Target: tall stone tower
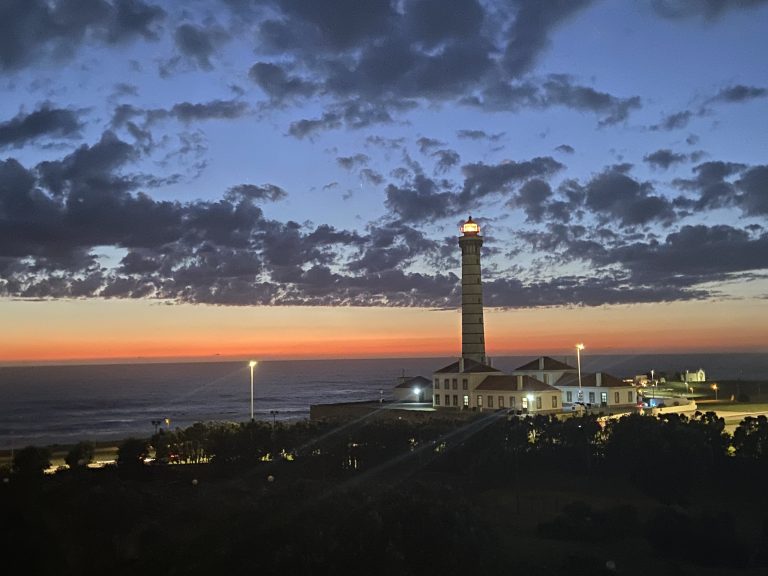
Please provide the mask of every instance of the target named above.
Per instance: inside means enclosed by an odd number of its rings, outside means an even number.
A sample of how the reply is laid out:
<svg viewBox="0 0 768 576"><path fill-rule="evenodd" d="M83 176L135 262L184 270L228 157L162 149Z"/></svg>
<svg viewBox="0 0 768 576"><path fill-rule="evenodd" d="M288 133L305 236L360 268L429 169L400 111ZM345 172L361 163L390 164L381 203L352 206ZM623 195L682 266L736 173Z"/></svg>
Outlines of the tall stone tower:
<svg viewBox="0 0 768 576"><path fill-rule="evenodd" d="M462 235L458 238L462 254L462 358L469 359L485 364L487 360L485 352L480 253L483 242L478 224L474 222L471 217L461 227Z"/></svg>

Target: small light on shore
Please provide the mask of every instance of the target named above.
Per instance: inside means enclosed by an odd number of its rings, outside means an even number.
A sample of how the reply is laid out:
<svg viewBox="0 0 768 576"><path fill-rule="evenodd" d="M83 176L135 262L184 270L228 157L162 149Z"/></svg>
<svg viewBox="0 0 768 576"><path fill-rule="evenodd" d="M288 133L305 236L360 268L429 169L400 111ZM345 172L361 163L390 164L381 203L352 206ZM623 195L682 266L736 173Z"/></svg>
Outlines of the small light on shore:
<svg viewBox="0 0 768 576"><path fill-rule="evenodd" d="M274 476L270 474L269 476L268 474L267 481L270 482L274 482Z"/></svg>

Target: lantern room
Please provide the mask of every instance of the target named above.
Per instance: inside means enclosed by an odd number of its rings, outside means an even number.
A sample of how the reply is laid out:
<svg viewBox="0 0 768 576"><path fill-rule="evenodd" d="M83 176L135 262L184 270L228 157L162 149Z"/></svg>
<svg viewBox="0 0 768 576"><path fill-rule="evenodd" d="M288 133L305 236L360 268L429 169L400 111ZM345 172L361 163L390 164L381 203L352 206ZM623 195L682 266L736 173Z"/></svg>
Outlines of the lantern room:
<svg viewBox="0 0 768 576"><path fill-rule="evenodd" d="M461 231L464 236L475 236L479 235L480 230L478 224L472 220L470 215L468 219L461 227Z"/></svg>

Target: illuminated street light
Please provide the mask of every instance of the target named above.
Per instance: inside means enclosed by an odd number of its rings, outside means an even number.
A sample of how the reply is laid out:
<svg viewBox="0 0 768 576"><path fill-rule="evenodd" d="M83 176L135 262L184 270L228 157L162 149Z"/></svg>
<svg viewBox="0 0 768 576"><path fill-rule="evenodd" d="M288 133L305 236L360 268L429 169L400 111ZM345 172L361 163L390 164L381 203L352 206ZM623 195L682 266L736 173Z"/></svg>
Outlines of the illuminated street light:
<svg viewBox="0 0 768 576"><path fill-rule="evenodd" d="M250 417L252 423L254 420L254 367L259 363L253 359L249 362L250 374Z"/></svg>
<svg viewBox="0 0 768 576"><path fill-rule="evenodd" d="M417 387L415 388L414 389L414 393L416 397L416 401L419 402L420 400L421 388Z"/></svg>
<svg viewBox="0 0 768 576"><path fill-rule="evenodd" d="M718 391L719 389L717 383L713 383L711 387L714 390L715 394L715 399L717 402L718 398Z"/></svg>
<svg viewBox="0 0 768 576"><path fill-rule="evenodd" d="M581 375L580 360L580 353L585 347L583 343L579 343L575 345L577 353L577 361L578 383L579 388L578 393L578 401L583 403L583 396Z"/></svg>

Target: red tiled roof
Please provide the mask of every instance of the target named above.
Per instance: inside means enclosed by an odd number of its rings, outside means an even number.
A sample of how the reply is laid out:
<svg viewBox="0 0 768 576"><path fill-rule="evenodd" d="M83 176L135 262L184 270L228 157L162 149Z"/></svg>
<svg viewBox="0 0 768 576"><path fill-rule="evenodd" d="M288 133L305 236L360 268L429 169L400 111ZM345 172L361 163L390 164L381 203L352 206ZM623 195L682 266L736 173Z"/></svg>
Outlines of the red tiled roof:
<svg viewBox="0 0 768 576"><path fill-rule="evenodd" d="M576 370L576 368L567 364L554 359L548 356L544 356L527 363L519 367L514 371L524 371L547 370L555 371L562 370ZM540 367L540 360L543 359L543 368Z"/></svg>
<svg viewBox="0 0 768 576"><path fill-rule="evenodd" d="M499 370L490 366L471 359L464 359L464 369L461 373L470 373L474 372L478 373L487 372L500 372ZM460 360L453 363L445 367L435 371L435 373L460 373Z"/></svg>
<svg viewBox="0 0 768 576"><path fill-rule="evenodd" d="M623 380L615 376L602 372L601 375L601 382L600 386L609 388L620 387L632 387L631 383L624 382ZM578 386L578 374L564 374L555 384L555 386ZM597 387L597 382L596 373L582 373L582 387Z"/></svg>
<svg viewBox="0 0 768 576"><path fill-rule="evenodd" d="M514 375L490 375L483 380L475 389L485 391L489 390L496 391L518 391L518 376ZM522 387L521 391L551 391L559 393L556 388L530 376L520 376L522 379Z"/></svg>

